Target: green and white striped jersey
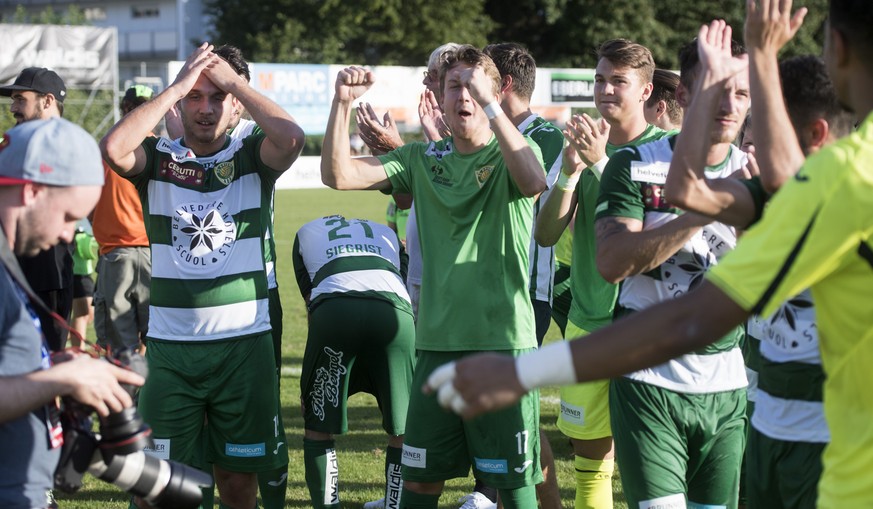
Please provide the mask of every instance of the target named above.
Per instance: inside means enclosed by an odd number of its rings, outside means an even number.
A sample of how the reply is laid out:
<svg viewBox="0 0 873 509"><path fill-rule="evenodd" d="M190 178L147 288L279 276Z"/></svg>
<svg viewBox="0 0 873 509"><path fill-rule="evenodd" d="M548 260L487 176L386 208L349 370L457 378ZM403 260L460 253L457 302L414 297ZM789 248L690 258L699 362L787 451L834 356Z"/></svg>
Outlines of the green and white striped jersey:
<svg viewBox="0 0 873 509"><path fill-rule="evenodd" d="M412 314L410 299L404 281L407 259L395 232L385 225L362 219L347 219L340 215L325 217L308 222L297 233L294 243L292 258L298 285L303 296L309 299L309 310L314 309L322 300L333 297L350 297L379 299L387 301L399 309Z"/></svg>
<svg viewBox="0 0 873 509"><path fill-rule="evenodd" d="M280 173L269 168L260 160L259 147L265 135L259 134L240 139L228 138L223 150L209 156L199 157L179 142L160 138L147 138L142 144L147 156L146 170L131 178L139 193L143 206L144 220L151 248L152 268L149 338L171 341L211 341L237 338L270 331L265 270L264 238L270 219L270 202L275 182Z"/></svg>
<svg viewBox="0 0 873 509"><path fill-rule="evenodd" d="M672 136L635 147L629 147L616 152L611 158L602 177L595 218L614 217L625 217L642 220L644 231L659 227L678 217L683 212L668 203L662 196L676 137ZM623 281L619 289L618 305L625 310L638 311L686 293L703 281L705 272L736 245L736 233L733 228L716 221L705 226L676 253L658 267L646 273L631 276ZM738 346L743 329L737 328L722 339L698 351L678 357L661 365L629 374L629 378L677 392L692 393L707 393L731 390L746 387L747 383L742 355ZM725 178L746 165L746 155L732 145L728 157L719 166L706 168L707 178Z"/></svg>

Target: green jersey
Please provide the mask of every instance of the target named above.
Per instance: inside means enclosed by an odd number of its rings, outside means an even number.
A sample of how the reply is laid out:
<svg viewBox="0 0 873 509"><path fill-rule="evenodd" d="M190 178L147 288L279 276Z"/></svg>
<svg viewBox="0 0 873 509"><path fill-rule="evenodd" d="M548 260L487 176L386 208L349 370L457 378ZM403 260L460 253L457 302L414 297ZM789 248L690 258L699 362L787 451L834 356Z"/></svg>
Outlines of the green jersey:
<svg viewBox="0 0 873 509"><path fill-rule="evenodd" d="M591 332L611 323L619 287L605 281L596 267L595 218L595 208L600 190L600 181L591 170L583 172L576 189L578 196L574 234L572 238L571 293L573 298L568 320L584 330ZM636 146L663 138L668 132L650 124L639 137L624 145L607 144L606 152L610 157L617 151L625 147Z"/></svg>
<svg viewBox="0 0 873 509"><path fill-rule="evenodd" d="M506 350L536 347L533 312L528 291L528 251L531 238L534 199L521 195L505 163L496 139L493 135L486 146L473 154L461 154L456 151L451 137L436 142L407 144L379 158L395 192L413 193L423 264L422 287L416 333L416 348L424 350L441 351ZM525 138L542 164L540 150L530 138Z"/></svg>

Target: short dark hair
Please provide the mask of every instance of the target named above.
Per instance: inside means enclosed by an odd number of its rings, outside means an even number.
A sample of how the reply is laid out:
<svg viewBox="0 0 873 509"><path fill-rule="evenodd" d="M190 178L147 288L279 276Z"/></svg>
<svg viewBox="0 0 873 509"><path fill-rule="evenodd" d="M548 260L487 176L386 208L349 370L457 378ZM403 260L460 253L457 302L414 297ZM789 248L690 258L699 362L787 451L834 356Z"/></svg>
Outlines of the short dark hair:
<svg viewBox="0 0 873 509"><path fill-rule="evenodd" d="M697 47L698 40L696 37L681 47L678 54L680 66L680 82L687 90L692 90L695 82L698 69L699 59ZM741 55L746 53L746 49L735 40L731 40L731 52L733 56Z"/></svg>
<svg viewBox="0 0 873 509"><path fill-rule="evenodd" d="M445 77L448 71L459 63L464 63L473 66L482 65L486 74L492 79L493 85L492 89L495 94L499 91L501 80L500 74L491 58L481 50L469 44L465 44L460 46L456 49L445 54L442 60L439 72L440 90L444 91Z"/></svg>
<svg viewBox="0 0 873 509"><path fill-rule="evenodd" d="M645 83L651 82L655 68L654 60L651 52L647 47L626 39L619 38L607 41L601 44L596 53L597 60L606 59L615 66L628 67L636 70Z"/></svg>
<svg viewBox="0 0 873 509"><path fill-rule="evenodd" d="M662 69L655 69L652 79L653 87L652 94L646 102L647 107L654 107L658 102L663 100L666 105L666 109L668 117L673 125L677 125L681 124L683 115L682 109L675 97L676 89L679 83L679 76L675 73L671 71Z"/></svg>
<svg viewBox="0 0 873 509"><path fill-rule="evenodd" d="M525 47L517 43L508 42L487 45L483 50L494 62L501 76L511 76L513 81L513 91L522 98L530 100L534 89L536 78L536 61Z"/></svg>
<svg viewBox="0 0 873 509"><path fill-rule="evenodd" d="M59 100L55 96L55 103L58 109L59 115L63 118L64 110L64 104L63 100ZM49 93L42 93L34 91L36 95L36 97L41 98L45 98ZM50 95L54 97L54 93Z"/></svg>
<svg viewBox="0 0 873 509"><path fill-rule="evenodd" d="M779 65L783 96L790 119L796 131L800 128L821 117L828 122L830 130L836 138L849 134L854 124L851 113L843 109L837 98L835 89L822 60L812 54L784 59Z"/></svg>
<svg viewBox="0 0 873 509"><path fill-rule="evenodd" d="M868 56L873 52L873 29L873 3L869 0L830 0L828 22L831 28L839 31L854 45L861 46L861 50Z"/></svg>
<svg viewBox="0 0 873 509"><path fill-rule="evenodd" d="M230 64L237 74L245 78L248 83L251 80L250 71L248 64L244 58L241 50L235 46L229 45L223 45L213 50L213 53L219 56Z"/></svg>

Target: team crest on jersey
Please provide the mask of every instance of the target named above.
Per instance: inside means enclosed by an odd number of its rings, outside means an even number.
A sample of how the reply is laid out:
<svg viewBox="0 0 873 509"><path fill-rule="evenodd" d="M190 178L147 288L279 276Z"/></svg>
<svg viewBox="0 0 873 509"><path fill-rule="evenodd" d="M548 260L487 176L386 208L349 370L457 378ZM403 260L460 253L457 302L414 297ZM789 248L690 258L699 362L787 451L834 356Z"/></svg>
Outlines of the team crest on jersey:
<svg viewBox="0 0 873 509"><path fill-rule="evenodd" d="M484 166L475 171L477 182L480 188L484 186L485 183L494 171L494 166Z"/></svg>
<svg viewBox="0 0 873 509"><path fill-rule="evenodd" d="M188 204L177 207L173 213L172 236L172 242L176 256L180 263L193 268L207 268L223 261L230 253L231 246L236 239L236 224L222 201L199 204Z"/></svg>
<svg viewBox="0 0 873 509"><path fill-rule="evenodd" d="M234 177L235 169L233 161L225 161L217 164L214 168L214 172L216 177L220 182L226 186L230 184Z"/></svg>

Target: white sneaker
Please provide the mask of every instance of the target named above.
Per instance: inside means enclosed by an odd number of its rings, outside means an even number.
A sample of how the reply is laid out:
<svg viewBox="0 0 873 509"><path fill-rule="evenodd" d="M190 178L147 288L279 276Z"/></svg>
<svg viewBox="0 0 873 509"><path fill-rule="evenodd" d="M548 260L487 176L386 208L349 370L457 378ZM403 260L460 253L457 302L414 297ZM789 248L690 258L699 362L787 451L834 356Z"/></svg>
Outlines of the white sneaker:
<svg viewBox="0 0 873 509"><path fill-rule="evenodd" d="M385 503L384 497L375 501L367 502L363 504L363 509L384 509Z"/></svg>
<svg viewBox="0 0 873 509"><path fill-rule="evenodd" d="M489 499L481 493L475 491L459 499L459 502L463 502L459 509L497 509L497 504Z"/></svg>

